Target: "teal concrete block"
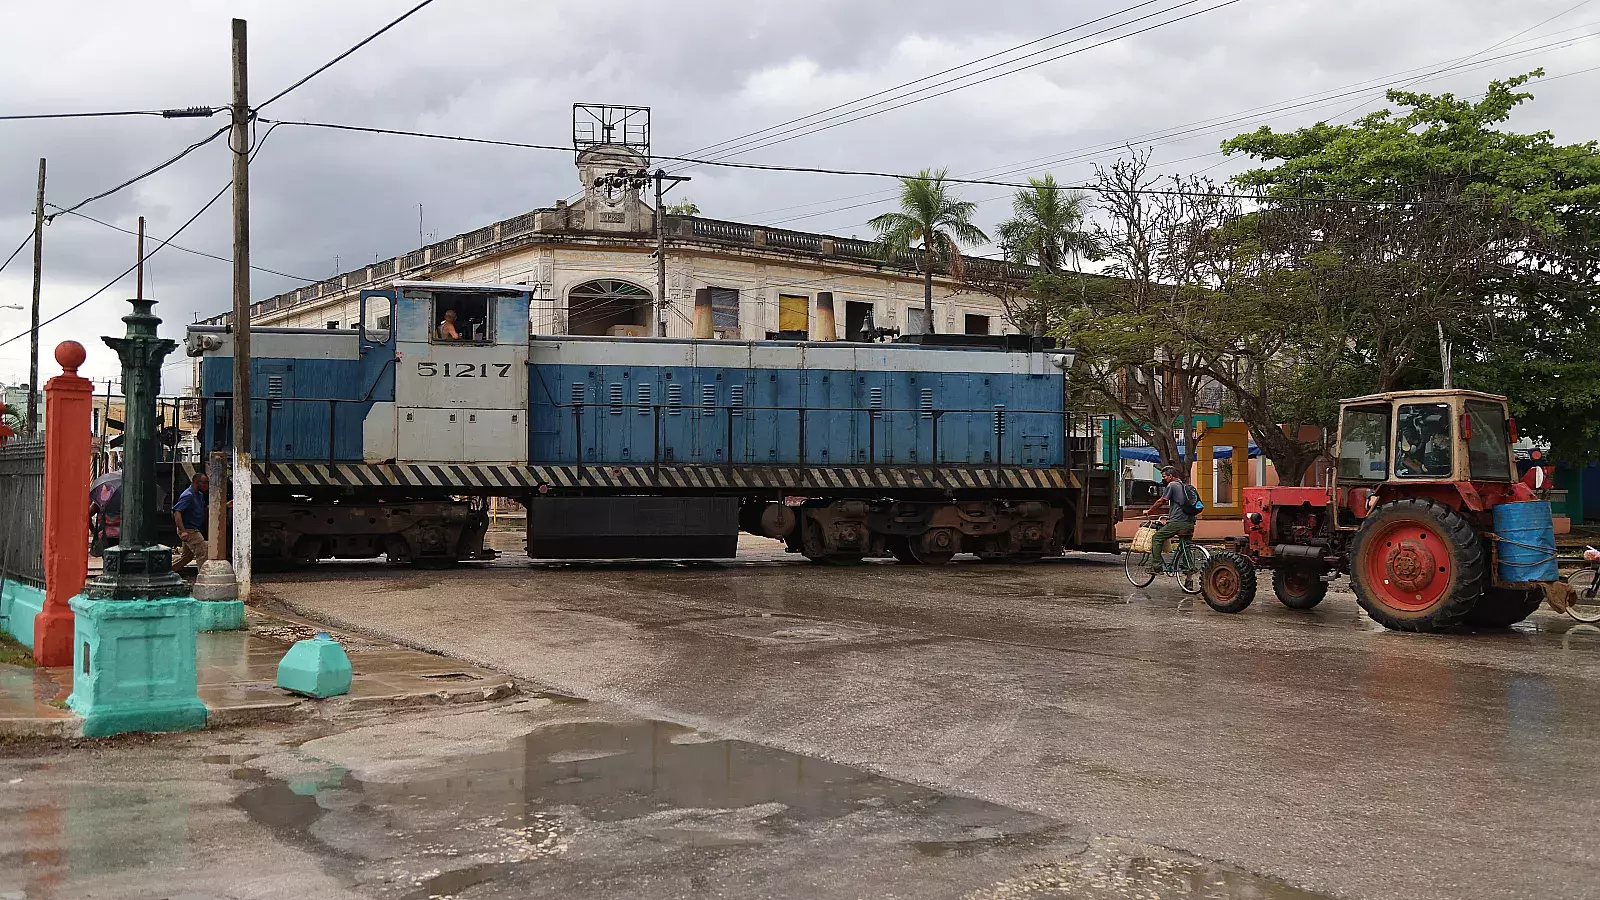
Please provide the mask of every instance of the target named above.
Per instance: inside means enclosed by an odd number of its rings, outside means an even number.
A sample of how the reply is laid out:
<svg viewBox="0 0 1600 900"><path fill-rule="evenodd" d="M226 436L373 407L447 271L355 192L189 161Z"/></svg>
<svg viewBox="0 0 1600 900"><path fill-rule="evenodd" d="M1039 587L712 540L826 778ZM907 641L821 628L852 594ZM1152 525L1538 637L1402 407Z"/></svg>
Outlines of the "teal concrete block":
<svg viewBox="0 0 1600 900"><path fill-rule="evenodd" d="M204 632L232 631L243 629L245 620L245 607L242 600L217 600L203 601L197 600L197 631Z"/></svg>
<svg viewBox="0 0 1600 900"><path fill-rule="evenodd" d="M203 729L208 712L197 696L196 639L196 601L187 597L144 600L99 600L80 595L69 602L75 615L74 688L67 705L82 718L85 737L102 737L131 731L162 732Z"/></svg>
<svg viewBox="0 0 1600 900"><path fill-rule="evenodd" d="M278 688L320 699L349 692L352 679L352 668L344 648L327 633L318 633L314 638L298 641L292 645L279 664L276 681Z"/></svg>
<svg viewBox="0 0 1600 900"><path fill-rule="evenodd" d="M0 626L21 644L31 649L34 642L34 618L43 608L46 594L42 589L8 579L0 593L4 595L0 603L0 613L4 614L0 621Z"/></svg>

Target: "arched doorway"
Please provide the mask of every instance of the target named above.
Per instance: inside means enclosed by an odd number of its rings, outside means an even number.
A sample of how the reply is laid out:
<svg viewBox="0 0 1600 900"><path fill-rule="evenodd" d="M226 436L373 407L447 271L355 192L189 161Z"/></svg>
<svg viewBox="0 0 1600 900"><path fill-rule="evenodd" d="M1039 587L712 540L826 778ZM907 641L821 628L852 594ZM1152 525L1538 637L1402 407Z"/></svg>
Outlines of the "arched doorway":
<svg viewBox="0 0 1600 900"><path fill-rule="evenodd" d="M567 309L568 333L574 335L609 335L619 326L629 326L630 330L639 329L639 334L648 334L652 295L648 290L631 283L614 279L596 279L576 286L569 291Z"/></svg>

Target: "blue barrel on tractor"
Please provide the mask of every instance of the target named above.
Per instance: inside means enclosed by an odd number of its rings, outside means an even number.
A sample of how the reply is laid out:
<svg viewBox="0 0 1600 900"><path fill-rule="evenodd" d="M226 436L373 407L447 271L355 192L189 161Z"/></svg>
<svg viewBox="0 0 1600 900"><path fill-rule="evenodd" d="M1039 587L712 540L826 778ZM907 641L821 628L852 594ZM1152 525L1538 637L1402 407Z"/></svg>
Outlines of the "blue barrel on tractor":
<svg viewBox="0 0 1600 900"><path fill-rule="evenodd" d="M1553 582L1559 579L1551 504L1546 500L1500 503L1492 508L1496 536L1499 581L1509 583Z"/></svg>

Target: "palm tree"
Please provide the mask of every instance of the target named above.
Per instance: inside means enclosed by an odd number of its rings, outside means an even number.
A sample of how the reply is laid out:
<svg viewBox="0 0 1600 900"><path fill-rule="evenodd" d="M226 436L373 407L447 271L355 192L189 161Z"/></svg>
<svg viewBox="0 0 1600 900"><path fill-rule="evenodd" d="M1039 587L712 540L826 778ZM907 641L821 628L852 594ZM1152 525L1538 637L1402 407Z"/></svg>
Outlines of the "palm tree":
<svg viewBox="0 0 1600 900"><path fill-rule="evenodd" d="M877 231L884 257L890 259L915 247L921 250L919 259L924 278L924 309L928 331L935 331L932 308L933 272L936 265L942 262L951 276L959 280L963 277L963 266L958 244L980 245L989 241L988 236L970 221L977 208L977 204L956 198L945 183L948 169L924 170L915 175L901 179L900 210L875 216L868 224Z"/></svg>
<svg viewBox="0 0 1600 900"><path fill-rule="evenodd" d="M1072 270L1077 270L1082 259L1096 260L1102 256L1100 245L1093 231L1086 228L1086 199L1083 194L1065 189L1050 174L1041 179L1029 178L1030 187L1018 190L1013 199L1012 216L999 226L1000 242L1009 263L1036 266L1052 278L1063 273L1070 259ZM1029 333L1042 334L1046 325L1046 304L1043 296L1036 296L1034 306L1026 314ZM1036 285L1030 293L1043 294L1045 285Z"/></svg>

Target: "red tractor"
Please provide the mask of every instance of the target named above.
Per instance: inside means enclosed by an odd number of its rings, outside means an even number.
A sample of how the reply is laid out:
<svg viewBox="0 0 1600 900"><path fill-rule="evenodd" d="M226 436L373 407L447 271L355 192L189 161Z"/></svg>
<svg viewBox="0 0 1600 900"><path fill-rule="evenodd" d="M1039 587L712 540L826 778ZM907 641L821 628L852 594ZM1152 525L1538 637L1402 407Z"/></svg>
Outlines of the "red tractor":
<svg viewBox="0 0 1600 900"><path fill-rule="evenodd" d="M1321 601L1332 578L1348 573L1360 606L1376 621L1391 629L1425 632L1456 625L1502 628L1530 616L1548 595L1557 610L1566 608L1566 586L1558 580L1549 506L1517 480L1512 448L1516 433L1503 396L1449 389L1388 393L1341 401L1335 480L1332 487L1259 487L1244 490L1244 538L1234 538L1228 550L1214 554L1202 578L1204 598L1218 612L1240 612L1255 598L1258 567L1272 568L1275 595L1288 607L1307 610Z"/></svg>

